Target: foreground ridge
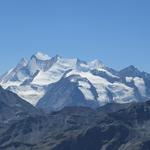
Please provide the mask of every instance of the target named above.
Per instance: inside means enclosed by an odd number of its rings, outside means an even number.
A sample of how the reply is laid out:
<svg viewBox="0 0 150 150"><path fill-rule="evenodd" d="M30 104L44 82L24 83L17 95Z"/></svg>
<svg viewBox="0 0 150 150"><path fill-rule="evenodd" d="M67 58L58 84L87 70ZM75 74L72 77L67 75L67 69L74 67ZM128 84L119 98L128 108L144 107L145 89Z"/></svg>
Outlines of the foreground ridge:
<svg viewBox="0 0 150 150"><path fill-rule="evenodd" d="M33 116L29 116L21 120L17 120L10 124L1 124L0 133L1 131L0 142L0 149L3 150L32 150L69 150L84 150L82 149L91 150L98 150L102 149L107 150L109 149L114 150L118 149L121 150L149 150L150 142L150 129L149 125L150 121L150 101L142 103L118 104L112 103L104 106L95 110L90 108L84 107L66 107L60 111L54 112L50 114L46 114Z"/></svg>

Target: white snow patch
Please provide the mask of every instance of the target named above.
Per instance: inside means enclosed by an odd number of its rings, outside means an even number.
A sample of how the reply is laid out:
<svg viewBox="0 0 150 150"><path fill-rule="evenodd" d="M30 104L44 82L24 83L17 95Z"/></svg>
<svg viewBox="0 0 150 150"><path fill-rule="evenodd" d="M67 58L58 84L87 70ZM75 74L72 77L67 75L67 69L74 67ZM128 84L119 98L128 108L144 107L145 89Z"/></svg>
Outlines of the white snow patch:
<svg viewBox="0 0 150 150"><path fill-rule="evenodd" d="M10 90L15 93L16 93L22 98L28 102L35 106L39 100L45 93L45 89L44 91L43 87L37 87L39 86L32 88L31 86L27 85L25 86L17 86L11 87L11 88Z"/></svg>
<svg viewBox="0 0 150 150"><path fill-rule="evenodd" d="M78 81L79 87L78 87L83 94L85 98L85 99L90 100L94 100L94 98L93 94L90 89L91 87L91 86L88 82L84 81Z"/></svg>
<svg viewBox="0 0 150 150"><path fill-rule="evenodd" d="M126 82L131 83L129 82L133 81L133 77L126 77Z"/></svg>
<svg viewBox="0 0 150 150"><path fill-rule="evenodd" d="M114 78L119 78L119 77L114 75L110 72L105 69L101 68L99 68L96 70L104 72L108 75Z"/></svg>
<svg viewBox="0 0 150 150"><path fill-rule="evenodd" d="M135 85L138 89L141 95L144 96L146 95L146 90L145 83L143 79L138 77L136 77L132 80L134 80L134 83Z"/></svg>
<svg viewBox="0 0 150 150"><path fill-rule="evenodd" d="M86 100L94 100L94 97L92 93L89 89L83 87L79 87L79 89L83 94Z"/></svg>
<svg viewBox="0 0 150 150"><path fill-rule="evenodd" d="M35 55L37 59L45 61L45 60L49 60L51 58L46 54L44 54L40 52L37 52Z"/></svg>
<svg viewBox="0 0 150 150"><path fill-rule="evenodd" d="M88 83L83 81L78 81L79 86L80 86L90 89L91 87L92 86Z"/></svg>
<svg viewBox="0 0 150 150"><path fill-rule="evenodd" d="M4 83L0 83L1 86L5 89L9 87L16 86L20 86L21 82L17 81L11 81Z"/></svg>
<svg viewBox="0 0 150 150"><path fill-rule="evenodd" d="M133 101L135 101L134 93L134 89L129 87L124 84L117 82L114 83L109 86L109 89L114 92L113 93L114 99L113 97L114 102L121 103L125 103Z"/></svg>

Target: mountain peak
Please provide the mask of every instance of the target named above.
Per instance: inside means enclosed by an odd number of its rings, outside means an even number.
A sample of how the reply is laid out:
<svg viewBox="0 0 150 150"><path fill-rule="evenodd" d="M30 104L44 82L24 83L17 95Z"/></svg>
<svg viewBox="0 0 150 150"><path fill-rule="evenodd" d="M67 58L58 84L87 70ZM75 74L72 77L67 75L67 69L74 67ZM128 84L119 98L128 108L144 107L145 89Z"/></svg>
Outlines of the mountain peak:
<svg viewBox="0 0 150 150"><path fill-rule="evenodd" d="M19 66L19 64L25 66L27 65L28 61L27 59L23 57L18 64Z"/></svg>
<svg viewBox="0 0 150 150"><path fill-rule="evenodd" d="M58 59L63 58L59 55L57 54L52 58Z"/></svg>
<svg viewBox="0 0 150 150"><path fill-rule="evenodd" d="M37 52L34 56L38 59L41 60L46 61L44 60L49 60L50 58L48 55L41 52Z"/></svg>
<svg viewBox="0 0 150 150"><path fill-rule="evenodd" d="M131 65L126 68L127 69L134 70L134 71L138 70L139 72L138 68L133 65Z"/></svg>
<svg viewBox="0 0 150 150"><path fill-rule="evenodd" d="M122 70L122 71L125 70L132 72L140 72L138 68L133 65L131 65L129 66Z"/></svg>
<svg viewBox="0 0 150 150"><path fill-rule="evenodd" d="M99 68L104 67L104 65L102 61L98 59L93 59L95 60L91 61L88 63L90 67L95 68Z"/></svg>
<svg viewBox="0 0 150 150"><path fill-rule="evenodd" d="M137 76L141 76L141 71L139 69L132 65L129 66L121 70L120 73L122 76L130 76L134 77Z"/></svg>
<svg viewBox="0 0 150 150"><path fill-rule="evenodd" d="M17 69L19 67L20 68L26 66L28 64L28 60L26 58L22 58L18 64L17 65Z"/></svg>

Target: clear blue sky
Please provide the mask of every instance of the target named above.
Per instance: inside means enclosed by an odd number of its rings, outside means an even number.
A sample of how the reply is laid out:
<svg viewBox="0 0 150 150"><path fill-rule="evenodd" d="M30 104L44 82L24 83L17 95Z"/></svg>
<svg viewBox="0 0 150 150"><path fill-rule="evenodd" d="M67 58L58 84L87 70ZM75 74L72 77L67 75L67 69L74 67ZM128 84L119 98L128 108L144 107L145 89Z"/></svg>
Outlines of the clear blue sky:
<svg viewBox="0 0 150 150"><path fill-rule="evenodd" d="M51 56L58 54L67 57L77 57L84 60L91 60L98 57L101 60L107 65L116 69L120 69L132 64L143 70L150 72L150 0L0 0L0 73L1 73L14 66L19 61L21 57L29 57L37 51L43 51Z"/></svg>

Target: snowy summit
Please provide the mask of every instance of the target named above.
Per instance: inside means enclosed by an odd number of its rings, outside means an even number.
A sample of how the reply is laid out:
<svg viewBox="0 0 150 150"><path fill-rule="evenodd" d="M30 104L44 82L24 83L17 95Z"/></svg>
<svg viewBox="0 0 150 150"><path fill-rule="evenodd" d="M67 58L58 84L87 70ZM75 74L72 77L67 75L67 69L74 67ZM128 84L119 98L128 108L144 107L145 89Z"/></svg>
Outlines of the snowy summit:
<svg viewBox="0 0 150 150"><path fill-rule="evenodd" d="M40 60L45 60L43 61L48 60L51 58L46 54L41 53L43 52L37 52L35 55L36 58Z"/></svg>

